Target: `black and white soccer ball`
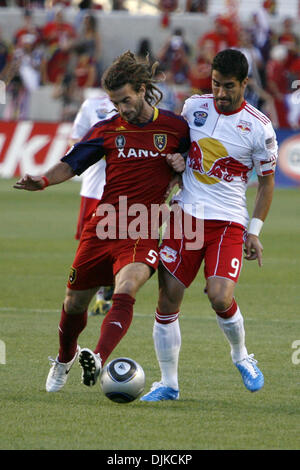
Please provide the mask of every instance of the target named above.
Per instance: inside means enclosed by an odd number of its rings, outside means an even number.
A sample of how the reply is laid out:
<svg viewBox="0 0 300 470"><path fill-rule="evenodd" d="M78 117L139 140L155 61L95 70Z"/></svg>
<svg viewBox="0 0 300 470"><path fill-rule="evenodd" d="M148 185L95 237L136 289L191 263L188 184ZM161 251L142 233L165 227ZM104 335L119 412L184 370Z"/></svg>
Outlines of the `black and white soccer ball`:
<svg viewBox="0 0 300 470"><path fill-rule="evenodd" d="M128 403L136 399L143 391L145 387L145 374L143 369L135 360L128 358L122 357L110 361L103 369L101 373L100 384L102 390L106 397L115 402L120 403Z"/></svg>

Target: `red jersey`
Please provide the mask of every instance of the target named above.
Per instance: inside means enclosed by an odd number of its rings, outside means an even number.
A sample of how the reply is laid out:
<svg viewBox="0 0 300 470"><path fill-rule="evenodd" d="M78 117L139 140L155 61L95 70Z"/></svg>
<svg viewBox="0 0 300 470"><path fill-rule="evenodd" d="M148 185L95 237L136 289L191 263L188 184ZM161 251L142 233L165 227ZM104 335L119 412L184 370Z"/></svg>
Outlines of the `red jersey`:
<svg viewBox="0 0 300 470"><path fill-rule="evenodd" d="M76 33L74 29L70 24L66 23L49 22L44 26L43 31L43 37L47 44L51 46L56 45L62 46L62 45L66 39L73 39L76 37Z"/></svg>
<svg viewBox="0 0 300 470"><path fill-rule="evenodd" d="M179 152L184 153L188 151L190 143L189 128L184 118L171 112L155 108L153 120L142 124L132 124L127 122L118 114L107 120L101 121L91 128L82 141L74 145L70 151L61 160L68 163L76 174L80 175L90 166L105 156L106 160L106 182L100 204L111 204L118 210L119 196L126 196L128 205L138 203L150 208L151 204L161 204L172 175L172 170L166 161L166 154Z"/></svg>

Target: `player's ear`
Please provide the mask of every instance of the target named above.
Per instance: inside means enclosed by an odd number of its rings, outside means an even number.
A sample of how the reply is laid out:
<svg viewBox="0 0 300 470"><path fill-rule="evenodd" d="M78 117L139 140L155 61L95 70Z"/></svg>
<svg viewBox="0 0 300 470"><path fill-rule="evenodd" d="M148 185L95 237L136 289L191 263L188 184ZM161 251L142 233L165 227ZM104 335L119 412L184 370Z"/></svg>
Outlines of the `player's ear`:
<svg viewBox="0 0 300 470"><path fill-rule="evenodd" d="M249 78L247 77L242 81L241 85L242 83L243 88L247 88L246 87L248 84Z"/></svg>
<svg viewBox="0 0 300 470"><path fill-rule="evenodd" d="M145 84L141 84L139 92L139 94L141 94L144 98L146 93L146 88Z"/></svg>

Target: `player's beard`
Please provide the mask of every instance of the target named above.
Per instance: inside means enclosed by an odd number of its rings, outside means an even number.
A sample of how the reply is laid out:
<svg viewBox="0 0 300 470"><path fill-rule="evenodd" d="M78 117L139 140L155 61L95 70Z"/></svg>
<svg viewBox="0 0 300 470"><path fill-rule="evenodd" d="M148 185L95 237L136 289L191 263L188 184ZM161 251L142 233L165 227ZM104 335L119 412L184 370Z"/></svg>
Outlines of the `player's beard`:
<svg viewBox="0 0 300 470"><path fill-rule="evenodd" d="M232 110L232 101L227 98L225 101L225 99L223 100L220 99L216 100L218 109L222 112L231 112Z"/></svg>
<svg viewBox="0 0 300 470"><path fill-rule="evenodd" d="M217 106L220 111L226 113L235 111L240 107L240 103L242 103L243 99L242 94L239 94L239 95L233 98L234 97L227 97L223 99L225 100L219 99L216 100Z"/></svg>
<svg viewBox="0 0 300 470"><path fill-rule="evenodd" d="M122 117L128 122L132 124L137 124L144 121L141 118L144 105L144 101L141 97L141 99L137 100L136 104L133 110L129 112L125 113L122 114Z"/></svg>

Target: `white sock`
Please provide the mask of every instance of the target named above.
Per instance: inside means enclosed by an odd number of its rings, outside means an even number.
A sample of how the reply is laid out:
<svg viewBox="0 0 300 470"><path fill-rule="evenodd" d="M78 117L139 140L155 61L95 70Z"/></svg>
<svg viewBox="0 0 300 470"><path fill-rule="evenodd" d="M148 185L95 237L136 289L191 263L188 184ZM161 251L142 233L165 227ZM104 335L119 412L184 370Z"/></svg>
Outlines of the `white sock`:
<svg viewBox="0 0 300 470"><path fill-rule="evenodd" d="M231 356L234 363L239 361L243 359L248 355L247 350L245 344L245 334L243 317L240 311L239 307L237 307L237 311L232 317L225 319L217 315L217 320L219 325L221 329L224 333L230 345L231 349Z"/></svg>
<svg viewBox="0 0 300 470"><path fill-rule="evenodd" d="M167 386L177 390L179 389L178 382L178 363L181 344L181 335L178 317L176 320L170 323L160 323L155 320L153 330L153 335L154 345L161 372L161 380L165 386Z"/></svg>

